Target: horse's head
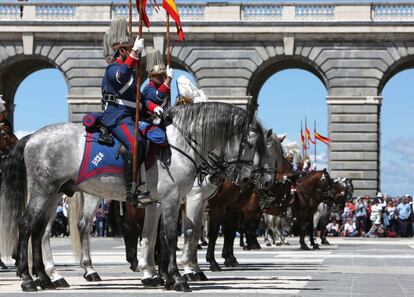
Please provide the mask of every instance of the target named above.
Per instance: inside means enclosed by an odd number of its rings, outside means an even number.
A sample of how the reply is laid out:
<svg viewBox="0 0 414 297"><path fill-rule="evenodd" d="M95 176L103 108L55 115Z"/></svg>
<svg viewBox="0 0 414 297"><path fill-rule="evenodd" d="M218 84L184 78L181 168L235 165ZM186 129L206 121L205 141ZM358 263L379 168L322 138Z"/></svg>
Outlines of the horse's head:
<svg viewBox="0 0 414 297"><path fill-rule="evenodd" d="M322 169L324 170L318 172L320 175L318 187L319 195L323 202L325 202L332 205L334 196L333 189L333 182L329 174L326 169Z"/></svg>
<svg viewBox="0 0 414 297"><path fill-rule="evenodd" d="M259 170L260 174L259 185L259 189L270 190L273 184L275 177L276 173L280 172L280 171L283 166L283 149L281 144L285 138L286 135L278 136L272 132L272 128L266 132L265 141L266 146L265 148L265 152L263 156L260 160L260 166Z"/></svg>
<svg viewBox="0 0 414 297"><path fill-rule="evenodd" d="M243 185L249 182L252 176L254 169L259 167L259 163L264 150L264 144L263 129L259 123L254 119L252 123L248 126L247 131L248 132L244 131L240 141L240 143L237 160L236 160L233 172L230 178L236 185Z"/></svg>
<svg viewBox="0 0 414 297"><path fill-rule="evenodd" d="M12 129L10 125L9 125L7 121L3 121L5 122L0 122L0 151L7 155L14 146L18 140L17 138L12 131Z"/></svg>

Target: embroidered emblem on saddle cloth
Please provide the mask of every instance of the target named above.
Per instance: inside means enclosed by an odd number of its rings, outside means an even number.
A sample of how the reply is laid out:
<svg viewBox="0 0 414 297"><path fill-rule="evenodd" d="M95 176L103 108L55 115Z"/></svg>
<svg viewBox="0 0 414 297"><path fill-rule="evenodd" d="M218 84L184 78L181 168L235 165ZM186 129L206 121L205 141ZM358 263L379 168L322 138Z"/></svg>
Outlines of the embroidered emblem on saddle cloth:
<svg viewBox="0 0 414 297"><path fill-rule="evenodd" d="M87 132L84 152L77 180L77 185L88 179L101 175L123 175L124 161L118 152L121 143L115 138L113 145L105 145L98 143L99 132ZM150 142L148 152L145 158L145 166L147 170L152 167L156 160L156 155L158 150L158 146L151 143Z"/></svg>

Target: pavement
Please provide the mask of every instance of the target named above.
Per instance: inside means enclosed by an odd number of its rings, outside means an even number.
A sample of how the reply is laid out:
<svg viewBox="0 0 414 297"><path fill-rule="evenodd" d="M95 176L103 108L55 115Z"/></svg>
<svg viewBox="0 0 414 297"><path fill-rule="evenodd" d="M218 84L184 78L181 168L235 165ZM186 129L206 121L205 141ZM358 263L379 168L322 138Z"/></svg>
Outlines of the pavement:
<svg viewBox="0 0 414 297"><path fill-rule="evenodd" d="M189 282L193 292L189 293L166 291L162 288L146 289L140 283L141 273L131 272L125 260L124 246L122 239L104 238L91 238L92 258L95 270L102 276L102 282L88 283L82 278L83 272L71 252L69 239L65 238L52 238L52 247L59 272L66 278L71 287L62 289L29 293L23 293L20 288L21 281L16 277L15 268L0 271L0 296L66 296L111 297L120 295L125 296L223 296L287 296L320 297L377 297L414 296L414 240L397 238L387 239L363 238L327 238L332 245L322 246L320 250L304 251L299 250L298 238L288 238L291 245L280 247L267 247L262 243L262 250L244 251L239 247L235 247L235 254L240 264L238 268L223 268L223 272L209 272L205 257L206 247L199 251L199 261L209 280L205 282ZM224 261L221 257L222 238L219 238L216 250L216 259L220 264ZM12 268L12 261L4 261ZM180 237L179 246L183 243ZM177 255L181 258L181 251Z"/></svg>

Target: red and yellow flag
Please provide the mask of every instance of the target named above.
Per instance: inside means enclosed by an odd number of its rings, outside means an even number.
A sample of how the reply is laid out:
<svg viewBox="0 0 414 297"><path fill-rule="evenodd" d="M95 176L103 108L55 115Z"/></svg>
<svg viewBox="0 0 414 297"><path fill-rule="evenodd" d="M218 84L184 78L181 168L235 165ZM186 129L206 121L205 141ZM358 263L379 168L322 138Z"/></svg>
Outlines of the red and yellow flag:
<svg viewBox="0 0 414 297"><path fill-rule="evenodd" d="M316 144L316 141L312 140L311 138L309 128L308 130L307 126L305 130L306 138L309 142L308 145L309 143Z"/></svg>
<svg viewBox="0 0 414 297"><path fill-rule="evenodd" d="M171 17L172 17L176 24L177 32L180 41L181 40L185 40L185 36L183 31L180 19L180 17L178 9L174 0L163 0L163 4L162 5L163 7Z"/></svg>
<svg viewBox="0 0 414 297"><path fill-rule="evenodd" d="M326 137L325 137L321 135L315 131L314 133L315 135L315 140L318 140L328 145L330 144L328 143L332 140L330 138Z"/></svg>
<svg viewBox="0 0 414 297"><path fill-rule="evenodd" d="M302 143L302 147L306 149L305 138L303 134L302 127L300 131L301 143Z"/></svg>

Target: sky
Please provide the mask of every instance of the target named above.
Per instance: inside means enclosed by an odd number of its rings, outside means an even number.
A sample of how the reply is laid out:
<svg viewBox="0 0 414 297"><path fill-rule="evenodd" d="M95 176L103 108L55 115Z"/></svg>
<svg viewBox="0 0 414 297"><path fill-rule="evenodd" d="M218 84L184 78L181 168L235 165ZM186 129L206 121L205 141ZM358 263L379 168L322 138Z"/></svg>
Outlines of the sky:
<svg viewBox="0 0 414 297"><path fill-rule="evenodd" d="M412 128L414 112L414 69L401 72L394 76L386 85L383 91L384 100L381 115L381 168L382 192L392 195L414 194L414 135ZM259 94L259 107L258 116L266 128L272 128L278 134L287 133L287 142L295 141L299 142L300 122L307 118L308 126L312 132L315 119L317 123L317 131L323 135L327 135L327 106L325 100L327 92L321 81L315 76L309 72L297 69L289 69L277 73L270 77L263 86ZM15 129L18 136L34 131L48 124L68 121L68 109L66 98L68 91L67 86L62 74L57 69L44 69L29 75L18 87L15 99ZM320 143L317 147L317 161L319 169L325 167L327 162L327 146ZM185 75L194 81L193 77L185 71L175 70L175 79L180 75ZM175 82L173 82L172 99L177 95ZM313 147L311 153L313 163Z"/></svg>

